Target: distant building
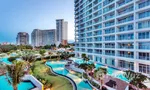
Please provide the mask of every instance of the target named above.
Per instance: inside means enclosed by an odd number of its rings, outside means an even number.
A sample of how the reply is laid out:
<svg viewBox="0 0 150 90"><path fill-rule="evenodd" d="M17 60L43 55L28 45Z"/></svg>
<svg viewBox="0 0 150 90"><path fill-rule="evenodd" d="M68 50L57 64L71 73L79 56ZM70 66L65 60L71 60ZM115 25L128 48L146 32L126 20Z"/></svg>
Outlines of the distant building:
<svg viewBox="0 0 150 90"><path fill-rule="evenodd" d="M56 37L57 45L61 44L60 43L64 45L66 45L68 41L68 36L67 38L68 34L68 22L64 21L64 19L57 19L56 22Z"/></svg>
<svg viewBox="0 0 150 90"><path fill-rule="evenodd" d="M31 35L31 38L32 46L43 46L48 45L55 44L55 29L43 30L38 29L34 29Z"/></svg>
<svg viewBox="0 0 150 90"><path fill-rule="evenodd" d="M28 45L29 43L29 34L25 32L19 32L16 39L16 44L19 45Z"/></svg>

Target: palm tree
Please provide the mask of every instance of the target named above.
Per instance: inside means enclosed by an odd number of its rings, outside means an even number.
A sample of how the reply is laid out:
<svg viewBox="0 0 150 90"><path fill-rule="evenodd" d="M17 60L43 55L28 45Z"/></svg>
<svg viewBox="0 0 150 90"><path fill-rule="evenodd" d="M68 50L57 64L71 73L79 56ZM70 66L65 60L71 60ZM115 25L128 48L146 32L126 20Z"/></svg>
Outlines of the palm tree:
<svg viewBox="0 0 150 90"><path fill-rule="evenodd" d="M86 56L84 59L85 62L87 63L90 59Z"/></svg>
<svg viewBox="0 0 150 90"><path fill-rule="evenodd" d="M46 51L43 49L42 48L39 52L41 55L42 56L41 59L42 60Z"/></svg>
<svg viewBox="0 0 150 90"><path fill-rule="evenodd" d="M83 53L82 55L82 59L87 63L90 59L86 56L87 55Z"/></svg>
<svg viewBox="0 0 150 90"><path fill-rule="evenodd" d="M84 52L82 55L83 60L86 56L86 54Z"/></svg>
<svg viewBox="0 0 150 90"><path fill-rule="evenodd" d="M69 52L63 52L62 55L65 60L69 60L68 59L70 55L69 54Z"/></svg>
<svg viewBox="0 0 150 90"><path fill-rule="evenodd" d="M92 63L93 64L88 64L88 69L91 73L95 67L96 66Z"/></svg>
<svg viewBox="0 0 150 90"><path fill-rule="evenodd" d="M61 52L57 52L58 58L57 56L57 60L60 60L62 58L60 57L62 53Z"/></svg>
<svg viewBox="0 0 150 90"><path fill-rule="evenodd" d="M88 68L88 64L85 63L81 64L77 67L82 69L86 72Z"/></svg>
<svg viewBox="0 0 150 90"><path fill-rule="evenodd" d="M134 87L135 85L137 89L141 88L145 88L143 89L147 88L143 83L144 81L148 79L148 77L140 73L136 73L132 71L128 70L124 72L126 73L122 74L127 78L129 82L129 86Z"/></svg>
<svg viewBox="0 0 150 90"><path fill-rule="evenodd" d="M94 77L100 81L101 87L100 87L101 89L104 83L104 77L105 77L107 73L107 69L105 68L100 67L99 69L98 67L98 69L94 71Z"/></svg>
<svg viewBox="0 0 150 90"><path fill-rule="evenodd" d="M12 65L7 65L7 69L8 75L7 74L8 78L7 78L9 83L13 86L14 90L18 90L17 86L21 81L21 79L24 75L24 69L25 67L23 62L19 61L14 61ZM10 80L10 78L11 78L11 79Z"/></svg>
<svg viewBox="0 0 150 90"><path fill-rule="evenodd" d="M27 73L29 73L31 65L31 63L35 61L35 55L31 52L33 51L26 51L24 52L23 52L21 56L22 60L26 61L27 65L28 68Z"/></svg>

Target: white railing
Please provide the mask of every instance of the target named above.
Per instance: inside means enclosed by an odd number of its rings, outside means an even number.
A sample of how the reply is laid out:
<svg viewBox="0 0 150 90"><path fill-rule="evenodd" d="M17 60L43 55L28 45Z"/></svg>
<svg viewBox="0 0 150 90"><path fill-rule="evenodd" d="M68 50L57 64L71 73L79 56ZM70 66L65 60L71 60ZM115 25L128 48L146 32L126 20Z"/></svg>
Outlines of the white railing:
<svg viewBox="0 0 150 90"><path fill-rule="evenodd" d="M83 73L85 71L82 69L78 68L73 65L71 65L70 68L75 71L78 72Z"/></svg>
<svg viewBox="0 0 150 90"><path fill-rule="evenodd" d="M42 88L44 88L42 83L35 78L34 76L30 75L26 75L21 79L26 80L30 80L38 89L39 90L45 90Z"/></svg>

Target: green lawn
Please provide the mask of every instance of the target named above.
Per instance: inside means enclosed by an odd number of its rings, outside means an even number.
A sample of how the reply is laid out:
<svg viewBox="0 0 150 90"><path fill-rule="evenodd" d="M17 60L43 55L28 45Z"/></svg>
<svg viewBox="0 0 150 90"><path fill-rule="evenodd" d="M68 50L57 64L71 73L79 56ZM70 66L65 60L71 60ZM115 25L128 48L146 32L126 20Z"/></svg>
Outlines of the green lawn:
<svg viewBox="0 0 150 90"><path fill-rule="evenodd" d="M50 67L45 66L45 64L41 61L36 61L33 65L34 67L32 71L33 71L33 75L38 78L39 77L41 77L47 80L48 80L48 82L52 84L52 86L51 90L73 90L73 87L71 83L66 79L62 77L54 75L55 74L52 74L49 68Z"/></svg>

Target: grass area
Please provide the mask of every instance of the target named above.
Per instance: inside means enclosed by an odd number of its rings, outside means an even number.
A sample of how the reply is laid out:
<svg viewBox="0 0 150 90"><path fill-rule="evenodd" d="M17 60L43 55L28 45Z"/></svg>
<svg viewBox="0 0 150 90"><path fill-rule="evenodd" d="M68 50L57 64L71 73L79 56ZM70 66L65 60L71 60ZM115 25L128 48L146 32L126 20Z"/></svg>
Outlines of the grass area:
<svg viewBox="0 0 150 90"><path fill-rule="evenodd" d="M33 66L34 67L32 71L34 76L38 78L41 77L39 78L43 78L48 81L48 83L52 84L51 90L73 90L73 88L72 84L69 82L70 81L62 77L54 75L50 70L50 68L46 66L45 65L43 62L44 61L36 61Z"/></svg>

